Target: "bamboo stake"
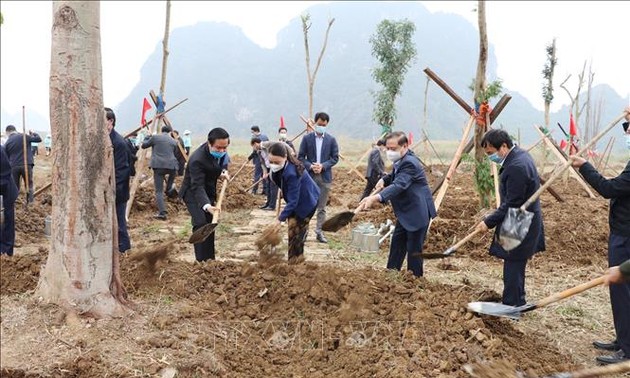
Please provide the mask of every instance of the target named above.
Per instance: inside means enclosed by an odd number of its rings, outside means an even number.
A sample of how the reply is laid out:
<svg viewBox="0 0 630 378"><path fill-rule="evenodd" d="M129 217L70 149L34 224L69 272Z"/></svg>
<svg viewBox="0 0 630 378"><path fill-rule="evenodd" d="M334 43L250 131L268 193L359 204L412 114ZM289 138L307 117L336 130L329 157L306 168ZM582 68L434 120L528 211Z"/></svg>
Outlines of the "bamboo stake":
<svg viewBox="0 0 630 378"><path fill-rule="evenodd" d="M614 139L614 137L611 137L608 142L603 152L601 157L598 162L595 169L598 171L600 171L601 165L603 162L605 158L609 148L611 145Z"/></svg>
<svg viewBox="0 0 630 378"><path fill-rule="evenodd" d="M491 167L493 178L494 183L495 197L496 207L498 208L500 205L500 201L499 182L497 164L495 163L491 163Z"/></svg>
<svg viewBox="0 0 630 378"><path fill-rule="evenodd" d="M548 136L543 133L536 125L533 125L537 132L543 137L545 142L556 156L560 162L564 163L568 161L567 157L563 153L559 151L555 144L550 140ZM586 191L590 198L596 198L588 185L584 180L579 174L575 168L568 170L572 177L574 177L584 189ZM584 149L580 150L583 151Z"/></svg>

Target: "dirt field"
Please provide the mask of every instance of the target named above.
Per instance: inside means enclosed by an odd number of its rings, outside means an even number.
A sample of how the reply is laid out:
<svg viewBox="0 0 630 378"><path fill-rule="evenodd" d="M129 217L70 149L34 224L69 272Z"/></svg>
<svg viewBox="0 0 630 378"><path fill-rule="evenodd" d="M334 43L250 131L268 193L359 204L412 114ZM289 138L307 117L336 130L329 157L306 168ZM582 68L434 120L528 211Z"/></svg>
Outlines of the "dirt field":
<svg viewBox="0 0 630 378"><path fill-rule="evenodd" d="M446 261L425 261L425 279L386 270L387 242L378 253L361 253L350 247L350 230L358 223L368 221L378 224L394 217L389 206L359 214L354 224L335 234L328 234L333 257L328 261L289 266L284 261L261 265L246 261L221 260L202 264L188 262L193 252L188 244L175 244L154 271L132 258L133 254L159 244L175 235L186 236L190 233L190 217L180 200L169 200L169 222L154 220L156 209L151 182L140 191L129 222L133 249L122 261L122 279L135 306L126 318L93 320L65 313L55 306L41 303L33 295L41 264L45 263L48 245L43 229L45 216L50 213L51 195L39 196L27 215L19 205L16 256L0 258L1 364L3 377L86 377L109 376L130 377L281 376L470 377L464 366L493 367L495 376L532 377L593 366L598 353L590 347L591 340L613 338L608 292L600 287L562 302L528 314L519 321L474 315L465 310L467 302L501 300L501 262L487 255L490 233L471 242ZM545 192L542 199L548 250L534 257L526 273L529 302L596 277L606 268L607 200L587 198L572 181L553 186L567 201L560 204ZM482 215L477 206L470 165L460 166L426 241L425 251L442 251L466 234ZM217 257L236 249L238 238L235 229L246 224L251 210L264 202L264 197L238 191L252 184L248 166L228 189L224 215L217 233ZM336 167L336 179L329 205L329 215L356 206L364 184L345 167ZM434 165L427 175L432 186L447 168ZM51 162L39 157L38 167L45 173ZM239 168L243 158L236 157L232 172Z"/></svg>

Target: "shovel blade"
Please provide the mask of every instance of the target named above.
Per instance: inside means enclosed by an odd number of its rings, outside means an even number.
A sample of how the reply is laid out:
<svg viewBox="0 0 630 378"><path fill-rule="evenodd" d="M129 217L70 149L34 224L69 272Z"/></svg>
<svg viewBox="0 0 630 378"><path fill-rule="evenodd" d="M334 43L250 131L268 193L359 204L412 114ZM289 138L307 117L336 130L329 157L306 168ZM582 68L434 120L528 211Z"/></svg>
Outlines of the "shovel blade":
<svg viewBox="0 0 630 378"><path fill-rule="evenodd" d="M349 212L344 212L337 214L325 221L322 225L322 231L331 232L336 232L347 225L351 223L355 215L355 213L351 211L347 211Z"/></svg>
<svg viewBox="0 0 630 378"><path fill-rule="evenodd" d="M493 302L472 302L467 305L469 310L477 313L494 316L511 318L512 319L519 319L521 314L520 308L516 307Z"/></svg>
<svg viewBox="0 0 630 378"><path fill-rule="evenodd" d="M217 223L208 223L200 228L193 232L188 241L189 243L194 244L200 243L206 240L215 230L217 226Z"/></svg>

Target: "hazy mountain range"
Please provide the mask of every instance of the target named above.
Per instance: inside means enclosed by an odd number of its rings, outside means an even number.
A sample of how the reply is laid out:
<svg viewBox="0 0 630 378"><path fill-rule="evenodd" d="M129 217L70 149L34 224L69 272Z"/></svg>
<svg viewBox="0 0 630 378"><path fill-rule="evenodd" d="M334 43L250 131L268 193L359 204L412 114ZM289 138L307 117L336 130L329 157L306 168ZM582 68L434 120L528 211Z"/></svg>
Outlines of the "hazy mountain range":
<svg viewBox="0 0 630 378"><path fill-rule="evenodd" d="M461 97L472 103L472 92L467 88L475 75L478 56L478 33L475 27L459 15L440 13L431 14L422 4L409 2L373 3L334 2L310 7L312 25L310 32L311 60L313 66L317 58L329 16L336 19L331 31L327 48L315 85L314 111L326 111L331 115L330 130L332 134L367 139L378 136L380 129L372 120L373 100L372 92L379 89L370 74L377 61L372 57L369 39L382 19L409 19L416 24L415 40L418 56L406 77L401 96L397 101L398 117L395 128L420 134L420 128L423 124L424 92L427 78L422 69L429 67L451 86ZM234 137L247 137L251 125L257 124L268 134L275 135L282 115L291 134L299 132L303 126L298 114L306 115L308 106L303 37L300 18L296 17L279 33L277 47L270 49L260 47L247 38L239 28L225 23L207 22L171 30L166 90L167 107L184 98L190 99L168 115L177 130L189 129L198 135L207 133L211 127L224 126ZM139 123L143 97L148 97L149 89L158 90L161 73L162 46L160 41L141 69L141 80L116 108L119 128L124 131L136 127ZM427 132L432 139L458 139L468 117L463 110L432 82L428 94ZM495 123L516 136L520 127L522 142L526 145L538 139L531 125L543 123L543 112L535 109L527 99L509 88L504 89L513 99ZM628 102L607 85L593 87L593 102L602 101L602 127L616 116ZM497 63L493 48L490 44L487 74L488 81L495 80ZM568 125L569 111L564 107L551 115L552 126L559 122ZM557 97L566 95L559 87L555 93ZM554 125L554 135L560 135L559 129ZM540 46L540 54L544 54L544 46ZM542 67L531 67L539 72Z"/></svg>

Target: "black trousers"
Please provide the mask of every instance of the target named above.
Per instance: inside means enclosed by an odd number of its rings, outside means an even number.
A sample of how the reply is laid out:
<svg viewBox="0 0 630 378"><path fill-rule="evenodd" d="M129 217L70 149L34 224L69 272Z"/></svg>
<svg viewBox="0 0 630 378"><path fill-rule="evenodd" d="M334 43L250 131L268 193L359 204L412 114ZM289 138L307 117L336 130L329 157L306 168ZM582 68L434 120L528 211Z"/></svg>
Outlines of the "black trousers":
<svg viewBox="0 0 630 378"><path fill-rule="evenodd" d="M423 276L423 260L421 255L424 241L428 227L427 226L413 232L405 230L403 226L397 221L392 237L387 265L387 269L392 269L401 270L403 262L406 255L408 270L412 271L415 276Z"/></svg>
<svg viewBox="0 0 630 378"><path fill-rule="evenodd" d="M360 199L361 200L366 197L370 195L372 191L378 182L381 176L377 175L373 175L370 177L366 177L367 181L366 186L362 195Z"/></svg>
<svg viewBox="0 0 630 378"><path fill-rule="evenodd" d="M192 219L193 232L200 228L206 224L211 223L213 218L211 214L202 209L203 204L198 204L194 197L193 193L189 189L186 193L183 199L187 207ZM194 244L194 248L196 260L200 262L208 260L215 260L215 234L214 232L203 242Z"/></svg>
<svg viewBox="0 0 630 378"><path fill-rule="evenodd" d="M266 204L264 204L268 207L276 208L277 197L278 193L278 188L271 178L268 178L267 181L266 191L267 195Z"/></svg>
<svg viewBox="0 0 630 378"><path fill-rule="evenodd" d="M6 254L12 257L15 240L15 202L5 201L4 208L4 214L5 222L0 230L0 254Z"/></svg>
<svg viewBox="0 0 630 378"><path fill-rule="evenodd" d="M613 320L618 343L624 352L626 357L630 357L630 282L618 284L612 284L609 288L613 316ZM625 237L618 235L610 234L609 239L608 257L609 267L616 266L630 259L630 237Z"/></svg>
<svg viewBox="0 0 630 378"><path fill-rule="evenodd" d="M17 166L11 168L13 179L17 186L19 191L21 191L21 183L24 183L25 171L24 166ZM28 189L27 202L33 202L34 197L33 178L33 167L35 166L28 164Z"/></svg>
<svg viewBox="0 0 630 378"><path fill-rule="evenodd" d="M119 252L123 253L131 248L130 240L127 227L126 217L125 215L127 202L116 203L116 211L118 226L118 244Z"/></svg>
<svg viewBox="0 0 630 378"><path fill-rule="evenodd" d="M503 279L504 287L502 299L503 304L514 306L520 306L526 304L525 279L525 273L527 260L504 260L503 271Z"/></svg>

